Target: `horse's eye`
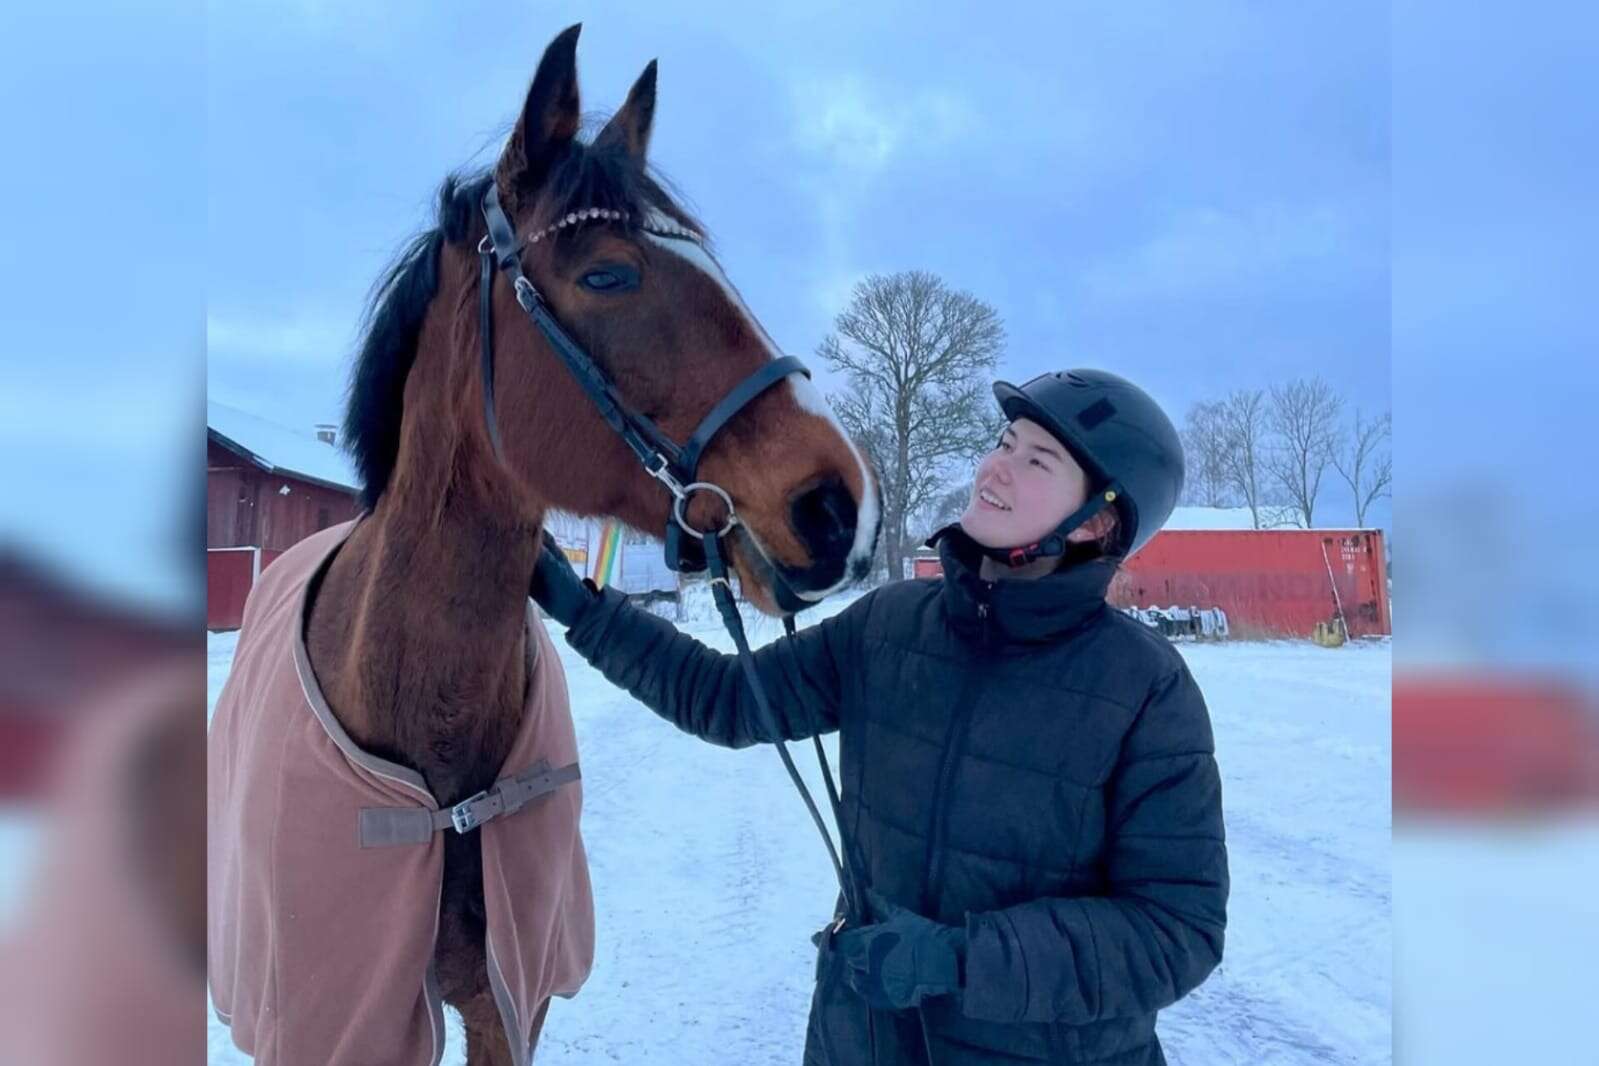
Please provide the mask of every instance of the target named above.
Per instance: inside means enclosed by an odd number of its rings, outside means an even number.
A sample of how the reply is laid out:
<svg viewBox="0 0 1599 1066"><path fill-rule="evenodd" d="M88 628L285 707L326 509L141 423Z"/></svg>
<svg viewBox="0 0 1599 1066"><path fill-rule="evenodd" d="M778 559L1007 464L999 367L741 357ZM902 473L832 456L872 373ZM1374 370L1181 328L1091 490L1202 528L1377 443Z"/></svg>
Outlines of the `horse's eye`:
<svg viewBox="0 0 1599 1066"><path fill-rule="evenodd" d="M589 290L596 292L617 292L636 287L637 279L630 271L614 267L592 269L580 277L579 283Z"/></svg>

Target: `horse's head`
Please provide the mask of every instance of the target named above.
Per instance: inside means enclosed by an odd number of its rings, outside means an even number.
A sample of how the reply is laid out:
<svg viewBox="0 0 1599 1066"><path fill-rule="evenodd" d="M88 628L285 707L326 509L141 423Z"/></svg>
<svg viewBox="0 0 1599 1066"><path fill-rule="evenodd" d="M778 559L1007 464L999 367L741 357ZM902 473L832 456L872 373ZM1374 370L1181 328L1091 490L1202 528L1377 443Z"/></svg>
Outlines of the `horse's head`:
<svg viewBox="0 0 1599 1066"><path fill-rule="evenodd" d="M575 55L578 27L571 27L548 46L494 176L505 210L523 245L522 266L561 325L610 377L628 406L651 419L675 442L683 444L711 409L757 369L781 355L705 245L702 226L650 176L646 159L656 95L656 64L648 65L618 112L590 142L579 140L580 110ZM731 553L747 596L770 611L774 572L805 599L820 599L868 569L878 529L878 489L868 465L809 382L795 375L762 393L712 438L699 466L699 479L727 490L741 520ZM495 396L504 458L535 506L616 518L657 536L670 520L672 496L645 472L499 280L494 302ZM716 495L700 491L690 497L686 517L698 530L719 529L726 515Z"/></svg>

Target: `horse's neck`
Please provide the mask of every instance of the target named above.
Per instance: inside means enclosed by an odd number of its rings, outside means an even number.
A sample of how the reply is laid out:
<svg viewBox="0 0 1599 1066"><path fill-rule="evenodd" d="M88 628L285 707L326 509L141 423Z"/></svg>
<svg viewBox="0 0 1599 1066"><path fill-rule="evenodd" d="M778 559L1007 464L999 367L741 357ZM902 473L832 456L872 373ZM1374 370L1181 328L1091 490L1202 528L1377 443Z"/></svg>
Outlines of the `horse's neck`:
<svg viewBox="0 0 1599 1066"><path fill-rule="evenodd" d="M316 595L308 628L308 653L330 706L352 738L368 750L419 770L440 803L455 803L491 783L509 751L520 723L527 685L525 619L527 588L536 559L538 522L515 519L480 462L458 455L436 456L435 471L403 470L341 548Z"/></svg>

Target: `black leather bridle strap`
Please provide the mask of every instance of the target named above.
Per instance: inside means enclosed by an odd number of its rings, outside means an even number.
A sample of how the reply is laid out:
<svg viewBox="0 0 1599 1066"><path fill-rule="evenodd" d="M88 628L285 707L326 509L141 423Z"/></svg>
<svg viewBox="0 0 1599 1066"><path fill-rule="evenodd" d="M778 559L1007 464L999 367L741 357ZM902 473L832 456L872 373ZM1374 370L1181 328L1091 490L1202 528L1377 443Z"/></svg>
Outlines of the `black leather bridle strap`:
<svg viewBox="0 0 1599 1066"><path fill-rule="evenodd" d="M796 373L810 377L809 372L801 360L793 356L785 356L763 365L737 386L708 413L681 450L680 460L681 474L690 480L694 478L702 452L714 436L726 423L763 392Z"/></svg>
<svg viewBox="0 0 1599 1066"><path fill-rule="evenodd" d="M517 271L522 280L516 289L519 301L592 401L605 421L623 440L643 465L653 471L663 462L670 464L676 461L678 450L650 420L629 410L616 395L603 373L556 321L536 289Z"/></svg>
<svg viewBox="0 0 1599 1066"><path fill-rule="evenodd" d="M491 255L486 252L481 257L480 286L480 315L481 353L480 366L483 395L483 407L490 444L496 459L503 461L502 451L495 410L494 369L492 329L492 298L493 264Z"/></svg>
<svg viewBox="0 0 1599 1066"><path fill-rule="evenodd" d="M616 394L605 374L558 322L534 285L521 269L519 244L500 203L496 186L490 185L485 194L483 208L489 238L480 247L484 264L482 307L483 356L486 406L490 417L491 439L497 441L492 405L491 288L490 259L508 277L520 306L529 315L607 422L654 477L668 470L681 486L694 481L702 454L717 432L759 395L794 373L809 375L809 371L798 357L784 356L761 366L727 395L707 415L681 449L649 419L631 410Z"/></svg>
<svg viewBox="0 0 1599 1066"><path fill-rule="evenodd" d="M484 202L484 213L490 242L498 268L508 272L521 273L519 256L521 249L520 242L516 239L514 230L500 203L496 185L491 183L486 192ZM480 251L488 251L480 244Z"/></svg>
<svg viewBox="0 0 1599 1066"><path fill-rule="evenodd" d="M478 247L486 262L491 259L510 280L516 300L549 341L556 354L590 398L607 424L620 436L647 469L654 471L677 460L679 450L650 420L629 410L616 394L603 372L556 320L540 294L521 268L519 243L499 201L496 185L491 184L484 195L483 212L488 230L488 239ZM491 364L490 333L485 329L485 362ZM483 297L483 307L489 307L488 297Z"/></svg>

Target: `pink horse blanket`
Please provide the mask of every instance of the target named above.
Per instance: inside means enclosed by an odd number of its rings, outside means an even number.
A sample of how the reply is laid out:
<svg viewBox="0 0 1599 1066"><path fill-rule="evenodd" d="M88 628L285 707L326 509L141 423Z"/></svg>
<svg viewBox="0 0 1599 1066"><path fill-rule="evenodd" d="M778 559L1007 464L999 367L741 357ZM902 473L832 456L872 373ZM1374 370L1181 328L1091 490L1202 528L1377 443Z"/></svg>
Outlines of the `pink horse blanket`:
<svg viewBox="0 0 1599 1066"><path fill-rule="evenodd" d="M562 666L534 605L528 603L529 696L513 750L493 790L442 811L418 773L357 748L329 709L311 668L304 639L307 592L356 523L348 522L317 533L284 553L263 573L248 601L229 678L219 697L208 739L208 976L213 1006L240 1049L255 1056L258 1066L438 1066L445 1045L442 1006L433 966L444 866L444 833L466 830L480 836L487 924L488 976L517 1066L526 1066L549 996L574 996L591 971L594 943L593 901L579 825L581 797L575 736Z"/></svg>

